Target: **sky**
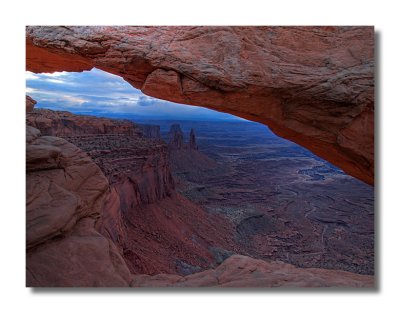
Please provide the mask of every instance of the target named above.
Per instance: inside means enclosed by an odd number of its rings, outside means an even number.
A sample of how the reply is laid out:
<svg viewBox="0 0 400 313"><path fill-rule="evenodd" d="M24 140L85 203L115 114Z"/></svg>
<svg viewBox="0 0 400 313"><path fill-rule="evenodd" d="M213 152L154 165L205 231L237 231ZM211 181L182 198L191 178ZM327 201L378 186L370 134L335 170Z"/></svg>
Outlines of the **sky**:
<svg viewBox="0 0 400 313"><path fill-rule="evenodd" d="M85 71L80 73L72 72L62 72L35 74L31 72L26 72L26 93L38 102L35 107L48 109L69 111L76 114L84 114L100 116L123 116L126 118L159 119L188 120L241 120L240 118L227 114L199 107L179 104L158 99L144 95L140 90L134 88L120 77L94 68L90 71Z"/></svg>

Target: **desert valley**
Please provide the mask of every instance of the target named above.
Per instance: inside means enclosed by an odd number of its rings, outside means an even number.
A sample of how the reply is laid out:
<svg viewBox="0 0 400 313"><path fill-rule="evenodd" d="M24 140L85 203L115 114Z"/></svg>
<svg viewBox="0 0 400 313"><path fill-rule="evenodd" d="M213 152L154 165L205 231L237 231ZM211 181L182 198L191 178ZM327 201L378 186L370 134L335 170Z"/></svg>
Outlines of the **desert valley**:
<svg viewBox="0 0 400 313"><path fill-rule="evenodd" d="M184 118L101 114L72 113L48 100L49 94L40 95L39 89L30 88L26 97L27 257L27 287L97 286L110 287L370 287L374 285L375 263L374 243L373 90L370 79L372 66L368 52L371 38L369 28L347 28L319 29L285 28L181 29L168 46L163 45L177 29L167 27L163 37L154 43L157 47L147 45L159 30L151 28L95 28L27 27L27 69L34 73L90 70L92 66L123 77L125 81L149 95L176 102L204 106L243 117L214 120L195 116ZM215 51L228 72L219 68L214 57L208 64L178 49L184 41L194 54L204 55L203 47L215 41L219 43ZM292 45L287 37L293 33L333 49L337 53L325 58L309 47ZM338 36L347 39L353 50L344 56L335 41ZM241 52L228 59L224 38L229 38ZM238 63L255 71L236 76ZM264 69L247 64L252 57L264 64ZM263 44L276 54L260 57L264 52ZM310 80L303 79L300 70L308 73ZM214 73L205 63L221 70ZM303 51L303 57L296 57L296 51ZM79 102L79 94L72 99Z"/></svg>
<svg viewBox="0 0 400 313"><path fill-rule="evenodd" d="M374 248L373 243L374 233L373 188L353 178L299 146L275 136L263 125L248 122L148 121L136 124L131 121L93 117L43 109L34 109L27 114L27 126L41 130L41 136L28 147L27 168L36 181L42 180L43 170L64 171L64 175L71 175L62 165L62 153L39 142L55 136L65 139L86 153L100 169L109 182L101 219L96 226L102 235L114 242L132 274L172 274L185 276L216 267L233 255L241 255L264 261L278 261L304 268L322 268L342 270L360 274L373 275ZM45 249L39 255L33 247L27 254L32 273L41 265L44 257L51 257ZM41 190L38 183L30 206L42 206ZM42 227L37 217L28 215L28 229L33 230ZM54 275L60 265L58 261L47 268L48 275ZM38 169L37 163L47 157L50 164ZM40 282L33 277L27 282L33 285ZM64 201L66 206L71 200L67 196ZM53 191L48 189L49 196L54 197ZM60 229L60 240L65 229ZM58 182L50 179L51 185ZM34 101L28 98L26 103Z"/></svg>

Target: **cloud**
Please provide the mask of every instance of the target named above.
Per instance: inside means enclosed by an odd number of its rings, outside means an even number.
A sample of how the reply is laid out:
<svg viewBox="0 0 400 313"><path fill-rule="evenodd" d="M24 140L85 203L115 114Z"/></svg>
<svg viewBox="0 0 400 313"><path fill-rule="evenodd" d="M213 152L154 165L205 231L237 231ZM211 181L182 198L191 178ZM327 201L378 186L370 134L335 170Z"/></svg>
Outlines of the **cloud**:
<svg viewBox="0 0 400 313"><path fill-rule="evenodd" d="M40 79L41 78L37 75L31 72L27 71L25 75L25 77L27 81L30 80Z"/></svg>
<svg viewBox="0 0 400 313"><path fill-rule="evenodd" d="M26 71L26 92L39 102L35 107L42 108L47 108L57 110L66 110L76 113L101 115L106 116L110 114L131 115L149 118L166 119L232 119L232 116L203 108L194 106L183 105L161 100L144 95L141 91L134 88L121 77L96 69L79 73L58 72L54 73L37 74Z"/></svg>
<svg viewBox="0 0 400 313"><path fill-rule="evenodd" d="M30 93L30 94L39 92L41 92L36 89L28 87L26 87L26 93Z"/></svg>
<svg viewBox="0 0 400 313"><path fill-rule="evenodd" d="M54 72L52 73L44 73L38 74L36 75L40 75L46 77L63 77L68 76L68 72Z"/></svg>
<svg viewBox="0 0 400 313"><path fill-rule="evenodd" d="M62 84L69 83L65 81L60 79L46 79L46 81L50 83Z"/></svg>
<svg viewBox="0 0 400 313"><path fill-rule="evenodd" d="M65 96L62 96L66 101L70 103L75 104L81 105L87 101L81 98L68 95L63 95Z"/></svg>
<svg viewBox="0 0 400 313"><path fill-rule="evenodd" d="M145 95L141 95L138 99L138 105L143 107L155 105L161 101L163 101Z"/></svg>

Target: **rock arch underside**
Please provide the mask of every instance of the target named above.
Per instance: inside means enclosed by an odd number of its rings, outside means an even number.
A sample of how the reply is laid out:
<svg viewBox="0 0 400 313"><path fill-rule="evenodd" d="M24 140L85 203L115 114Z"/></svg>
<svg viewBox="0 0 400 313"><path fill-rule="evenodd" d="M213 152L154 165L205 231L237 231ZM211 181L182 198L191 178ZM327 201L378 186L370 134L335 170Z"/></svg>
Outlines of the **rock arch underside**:
<svg viewBox="0 0 400 313"><path fill-rule="evenodd" d="M95 67L122 77L134 87L151 96L179 103L201 106L228 113L268 125L276 134L299 144L339 167L349 174L369 184L374 185L374 27L151 27L102 27L28 26L26 30L26 69L33 72L78 71L89 70Z"/></svg>
<svg viewBox="0 0 400 313"><path fill-rule="evenodd" d="M40 287L106 286L127 287L373 287L374 275L338 269L300 267L280 261L264 260L244 255L234 247L229 229L216 214L210 219L203 209L176 191L167 152L187 153L208 164L197 148L194 131L190 131L190 140L184 152L180 151L183 145L181 132L179 125L171 129L171 142L150 141L142 137L144 131L160 137L160 128L144 129L134 123L34 108L36 101L27 95L26 102L26 205L26 276L27 286ZM27 70L34 72L81 71L97 68L121 76L134 87L151 96L179 103L201 106L229 113L268 125L275 133L303 146L370 185L374 184L374 33L371 27L97 27L28 26L26 30L26 52ZM171 257L183 258L180 265L184 270L194 258L202 270L188 275L169 270ZM225 246L233 251L218 250L222 261L211 265L212 252L208 249ZM368 250L362 256L373 250L373 230L367 227ZM124 161L119 165L113 161L121 156L120 151L124 153ZM350 262L363 263L350 255ZM321 228L323 242L327 225ZM373 224L373 207L368 220ZM323 218L327 224L335 220Z"/></svg>

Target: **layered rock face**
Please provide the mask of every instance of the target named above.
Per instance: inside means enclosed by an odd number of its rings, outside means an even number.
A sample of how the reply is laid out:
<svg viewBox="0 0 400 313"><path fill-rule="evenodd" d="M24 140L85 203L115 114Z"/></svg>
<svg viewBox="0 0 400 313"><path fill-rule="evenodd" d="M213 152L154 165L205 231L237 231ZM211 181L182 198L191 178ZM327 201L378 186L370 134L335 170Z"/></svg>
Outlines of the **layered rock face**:
<svg viewBox="0 0 400 313"><path fill-rule="evenodd" d="M117 134L128 135L134 137L140 136L141 131L137 125L127 120L114 120L98 117L72 114L72 113L65 111L56 111L44 109L37 109L33 110L33 105L26 118L27 124L40 129L43 135L65 137L63 136L93 134ZM27 96L27 103L31 98Z"/></svg>
<svg viewBox="0 0 400 313"><path fill-rule="evenodd" d="M86 152L100 168L109 181L109 194L105 197L102 212L102 218L97 221L96 228L102 234L116 244L118 251L123 257L131 273L150 274L161 273L190 274L210 267L214 262L214 256L209 247L216 246L230 249L234 247L229 230L219 225L225 223L217 216L210 221L203 209L174 192L174 182L170 171L169 152L166 143L159 139L145 138L141 132L131 132L138 127L132 122L124 122L124 127L120 127L120 121L47 110L35 109L33 113L27 115L27 123L39 127L45 131L56 133ZM114 131L111 133L104 133L104 124ZM47 123L40 123L44 118ZM44 164L48 160L43 158Z"/></svg>
<svg viewBox="0 0 400 313"><path fill-rule="evenodd" d="M189 273L208 267L212 262L212 255L208 250L209 242L199 238L196 245L192 240L192 236L198 238L199 232L204 239L206 233L217 242L229 241L227 233L222 241L217 239L219 235L215 230L218 223L223 223L217 218L209 224L201 209L174 192L174 182L170 172L167 147L163 141L130 137L123 135L94 135L92 136L71 136L67 138L91 156L108 178L110 183L111 195L106 201L103 212L103 219L99 225L102 232L116 243L131 272L152 274L159 273L184 273L184 263L189 269Z"/></svg>
<svg viewBox="0 0 400 313"><path fill-rule="evenodd" d="M180 103L202 106L229 113L268 125L277 134L309 149L316 154L338 166L349 174L370 184L374 181L374 27L121 27L52 27L29 26L26 31L27 45L27 69L34 72L75 71L88 70L95 67L120 76L147 95Z"/></svg>
<svg viewBox="0 0 400 313"><path fill-rule="evenodd" d="M113 242L103 236L95 229L94 224L101 216L104 201L108 195L108 182L98 166L83 152L75 146L63 139L50 136L41 136L40 130L27 126L26 137L27 141L26 170L27 213L26 217L27 225L26 241L27 249L26 261L27 271L27 286L35 287L74 286L128 286L131 280L131 275L124 261Z"/></svg>
<svg viewBox="0 0 400 313"><path fill-rule="evenodd" d="M130 201L126 206L148 204L162 199L171 194L173 188L173 181L169 169L169 164L167 158L167 147L161 139L151 139L143 137L142 130L135 124L126 120L118 120L73 114L69 112L36 109L27 115L26 121L28 125L38 128L44 134L62 137L80 148L88 154L101 169L112 185L130 180L132 189L125 194L123 192L120 196L128 196L132 194L136 197L134 202Z"/></svg>
<svg viewBox="0 0 400 313"><path fill-rule="evenodd" d="M174 189L174 183L169 168L166 144L159 139L152 139L144 138L140 129L133 122L77 115L71 113L39 109L27 114L27 123L38 128L45 133L62 137L86 152L91 159L99 166L102 172L108 179L107 185L110 192L103 199L105 205L101 208L104 218L97 222L97 227L100 232L116 243L121 254L126 247L131 231L130 224L139 225L141 220L136 211L171 195ZM131 269L141 272L132 263L132 259L127 255L126 259ZM42 162L48 162L45 157ZM32 154L29 149L28 154Z"/></svg>
<svg viewBox="0 0 400 313"><path fill-rule="evenodd" d="M38 128L43 134L62 137L85 151L101 169L108 178L111 184L117 184L128 180L132 182L132 190L120 196L128 196L132 194L136 196L133 204L131 202L127 205L137 205L151 203L162 199L173 191L173 181L169 171L169 165L167 159L166 145L159 139L148 139L143 137L142 128L127 120L120 120L73 114L69 112L40 109L36 109L27 114L26 120L28 125Z"/></svg>

